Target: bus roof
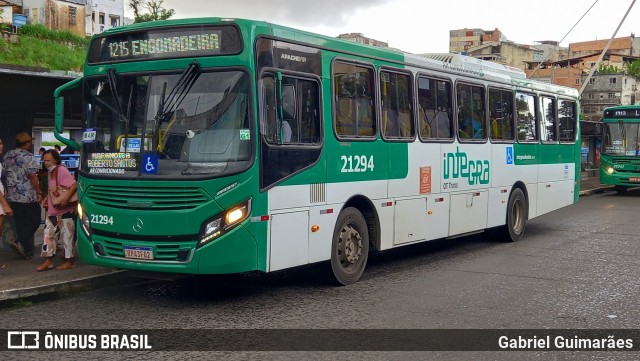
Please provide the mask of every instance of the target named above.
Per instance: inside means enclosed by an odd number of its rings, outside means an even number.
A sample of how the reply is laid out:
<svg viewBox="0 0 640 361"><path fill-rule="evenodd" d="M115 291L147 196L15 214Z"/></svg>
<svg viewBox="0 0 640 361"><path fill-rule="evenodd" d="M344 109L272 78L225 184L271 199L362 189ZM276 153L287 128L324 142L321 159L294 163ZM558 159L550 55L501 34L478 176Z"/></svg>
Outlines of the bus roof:
<svg viewBox="0 0 640 361"><path fill-rule="evenodd" d="M355 56L371 57L386 61L412 66L423 67L446 72L463 74L467 76L497 80L509 83L513 86L562 94L574 98L579 96L578 90L571 88L525 78L526 74L520 69L459 54L413 54L390 48L382 48L296 29L267 22L240 18L202 17L204 18L172 19L138 23L109 29L100 34L94 35L95 38L133 31L141 31L165 27L189 26L211 24L238 24L241 28L251 29L256 34L267 34L280 38L336 50L345 51Z"/></svg>

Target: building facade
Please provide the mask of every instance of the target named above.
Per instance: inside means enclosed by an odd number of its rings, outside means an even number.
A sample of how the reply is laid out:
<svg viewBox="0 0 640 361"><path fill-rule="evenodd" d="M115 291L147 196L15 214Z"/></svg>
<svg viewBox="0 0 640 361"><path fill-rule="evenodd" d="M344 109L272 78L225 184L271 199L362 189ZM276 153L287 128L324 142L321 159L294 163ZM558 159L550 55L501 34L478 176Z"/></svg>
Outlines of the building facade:
<svg viewBox="0 0 640 361"><path fill-rule="evenodd" d="M87 35L91 35L100 33L108 29L120 26L125 25L124 14L124 0L87 0L87 10L86 33Z"/></svg>
<svg viewBox="0 0 640 361"><path fill-rule="evenodd" d="M507 39L500 30L496 29L489 31L477 28L471 29L466 28L462 29L450 30L450 34L449 53L462 53L466 52L471 48L479 46L486 42L498 42L507 41Z"/></svg>
<svg viewBox="0 0 640 361"><path fill-rule="evenodd" d="M582 94L581 105L582 103L582 112L590 121L597 121L601 118L604 108L619 105L630 105L637 104L639 100L638 86L640 82L635 77L620 73L613 74L597 73L591 77ZM587 75L583 75L583 81L584 81Z"/></svg>
<svg viewBox="0 0 640 361"><path fill-rule="evenodd" d="M361 33L344 33L346 34L341 34L337 36L337 38L351 41L359 43L373 46L386 48L389 47L387 42L385 42L366 37Z"/></svg>
<svg viewBox="0 0 640 361"><path fill-rule="evenodd" d="M85 36L85 21L86 7L85 0L22 0L22 13L26 16L29 24L41 24L50 29L59 30L67 30L80 36Z"/></svg>
<svg viewBox="0 0 640 361"><path fill-rule="evenodd" d="M27 17L28 24L41 24L48 28L56 30L67 30L81 36L96 34L113 27L124 25L124 0L11 0L14 5L14 13L16 8Z"/></svg>
<svg viewBox="0 0 640 361"><path fill-rule="evenodd" d="M527 62L532 60L539 62L543 60L543 51L533 46L519 44L509 41L499 41L495 42L486 42L482 45L469 48L466 52L467 55L484 60L491 61L510 66L523 70L527 69Z"/></svg>

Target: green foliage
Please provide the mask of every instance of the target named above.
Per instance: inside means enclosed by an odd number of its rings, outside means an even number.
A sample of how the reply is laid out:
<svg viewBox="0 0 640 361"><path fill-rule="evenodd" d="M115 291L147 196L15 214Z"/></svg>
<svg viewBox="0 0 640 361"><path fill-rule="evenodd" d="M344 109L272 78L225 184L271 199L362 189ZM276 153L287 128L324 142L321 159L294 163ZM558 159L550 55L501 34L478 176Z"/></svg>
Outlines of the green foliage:
<svg viewBox="0 0 640 361"><path fill-rule="evenodd" d="M62 31L54 30L49 29L44 26L40 24L30 25L32 24L24 25L18 29L18 34L37 38L60 42L67 42L72 43L76 45L81 45L86 46L88 43L88 39L84 37L76 35L70 31L66 30Z"/></svg>
<svg viewBox="0 0 640 361"><path fill-rule="evenodd" d="M626 64L627 72L628 74L637 78L640 78L640 60L635 60L631 62Z"/></svg>
<svg viewBox="0 0 640 361"><path fill-rule="evenodd" d="M33 302L27 300L19 299L13 301L13 306L16 307L25 307L33 305Z"/></svg>
<svg viewBox="0 0 640 361"><path fill-rule="evenodd" d="M21 35L18 43L13 44L0 39L0 63L45 68L52 70L77 71L82 71L87 49L86 46L69 46L68 44L51 41L29 36Z"/></svg>
<svg viewBox="0 0 640 361"><path fill-rule="evenodd" d="M605 74L615 74L620 73L620 70L616 66L603 64L601 63L599 66L598 73Z"/></svg>
<svg viewBox="0 0 640 361"><path fill-rule="evenodd" d="M130 0L129 4L129 8L134 12L134 22L136 23L160 20L164 20L168 19L174 15L175 13L174 9L166 9L162 7L164 0ZM146 8L149 13L142 13L142 8Z"/></svg>

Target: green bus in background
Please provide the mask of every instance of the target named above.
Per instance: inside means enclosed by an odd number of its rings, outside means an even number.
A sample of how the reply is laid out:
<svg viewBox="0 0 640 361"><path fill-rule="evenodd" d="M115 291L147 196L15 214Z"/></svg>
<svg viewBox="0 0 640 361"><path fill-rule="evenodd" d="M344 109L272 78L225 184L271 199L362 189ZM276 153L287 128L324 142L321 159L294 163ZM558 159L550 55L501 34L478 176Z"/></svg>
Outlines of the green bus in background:
<svg viewBox="0 0 640 361"><path fill-rule="evenodd" d="M614 185L617 192L622 193L626 192L628 188L640 186L640 106L618 106L606 108L603 113L601 124L602 130L602 144L600 152L600 183Z"/></svg>
<svg viewBox="0 0 640 361"><path fill-rule="evenodd" d="M78 242L79 256L89 264L145 271L197 274L235 273L255 270L269 272L323 261L333 281L344 286L360 280L370 253L421 242L488 231L500 240L513 241L522 238L527 220L578 201L580 162L578 91L527 79L522 70L455 54L416 55L354 43L258 21L208 18L158 21L110 29L92 38L82 78L56 89L56 138L80 150ZM64 138L64 94L76 88L83 93L82 141Z"/></svg>

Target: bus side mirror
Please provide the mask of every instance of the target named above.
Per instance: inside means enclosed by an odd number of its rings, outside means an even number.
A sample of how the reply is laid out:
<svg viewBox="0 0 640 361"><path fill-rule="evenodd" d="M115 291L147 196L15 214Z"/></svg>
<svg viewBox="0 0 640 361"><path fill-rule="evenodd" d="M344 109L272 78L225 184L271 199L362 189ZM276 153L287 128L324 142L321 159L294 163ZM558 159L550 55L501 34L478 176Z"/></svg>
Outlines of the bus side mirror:
<svg viewBox="0 0 640 361"><path fill-rule="evenodd" d="M64 131L64 96L61 94L67 91L80 87L82 84L82 78L78 78L67 83L57 88L54 92L54 103L55 107L54 118L54 137L75 150L80 149L80 145L72 139L63 138L62 134Z"/></svg>
<svg viewBox="0 0 640 361"><path fill-rule="evenodd" d="M63 132L64 128L64 97L60 96L55 98L55 119L54 117L55 123L55 128L56 132L61 133Z"/></svg>

